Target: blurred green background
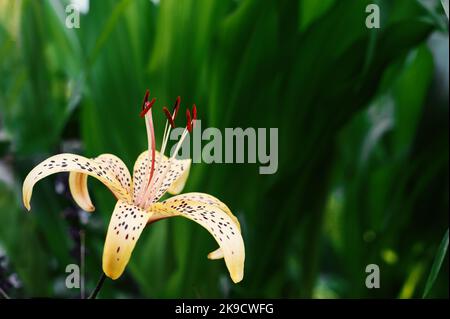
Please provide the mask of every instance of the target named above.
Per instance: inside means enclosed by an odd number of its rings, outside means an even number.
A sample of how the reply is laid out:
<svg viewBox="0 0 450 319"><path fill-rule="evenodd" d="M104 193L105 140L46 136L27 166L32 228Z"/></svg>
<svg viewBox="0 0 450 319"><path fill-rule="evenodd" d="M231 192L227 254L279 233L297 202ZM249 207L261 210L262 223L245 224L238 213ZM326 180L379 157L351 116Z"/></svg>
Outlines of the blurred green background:
<svg viewBox="0 0 450 319"><path fill-rule="evenodd" d="M65 265L80 262L80 230L86 241L86 291L90 293L101 273L101 253L114 198L106 188L92 178L89 183L96 210L91 216L78 210L67 192L67 174L53 175L35 186L32 213L26 213L21 202L21 188L24 177L40 160L65 150L91 157L108 152L120 156L130 168L138 154L146 148L145 126L137 114L146 87L158 98L157 109L171 104L179 94L184 107L196 102L203 127L275 127L279 129L279 169L275 175L259 175L257 164L194 164L185 190L206 192L224 200L241 222L246 246L245 278L239 285L233 285L223 261L207 261L206 254L217 247L213 239L202 227L181 218L161 221L148 227L140 239L125 273L118 281L107 280L99 297L133 298L189 297L422 298L428 284L427 297L448 297L448 238L449 172L448 107L449 73L448 21L440 1L398 0L347 1L329 0L233 0L89 1L89 11L80 15L80 29L65 28L67 1L0 0L0 256L0 287L13 297L48 297L79 298L80 291L65 288ZM366 7L368 3L377 3L381 10L381 29L366 29ZM365 267L373 263L381 267L381 288L367 290ZM157 144L161 142L164 120L162 112L156 112Z"/></svg>

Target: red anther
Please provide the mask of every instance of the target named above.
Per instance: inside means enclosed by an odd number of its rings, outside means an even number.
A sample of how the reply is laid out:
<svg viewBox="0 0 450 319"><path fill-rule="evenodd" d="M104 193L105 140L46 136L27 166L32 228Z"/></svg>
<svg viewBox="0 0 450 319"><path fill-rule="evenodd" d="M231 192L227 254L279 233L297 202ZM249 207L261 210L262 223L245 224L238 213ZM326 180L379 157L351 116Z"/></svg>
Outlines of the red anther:
<svg viewBox="0 0 450 319"><path fill-rule="evenodd" d="M196 106L197 105L193 104L192 113L193 111L193 120L196 120L197 118L197 111Z"/></svg>
<svg viewBox="0 0 450 319"><path fill-rule="evenodd" d="M191 115L189 109L186 109L186 116L187 122L187 126L186 126L188 131L191 132L192 130Z"/></svg>
<svg viewBox="0 0 450 319"><path fill-rule="evenodd" d="M142 111L141 110L140 117L144 117L146 114L151 108L155 102L157 100L154 98L149 102L145 102L144 108Z"/></svg>
<svg viewBox="0 0 450 319"><path fill-rule="evenodd" d="M180 105L180 100L181 102L180 96L178 96L175 102L173 109L173 120L175 120L176 116L177 116Z"/></svg>
<svg viewBox="0 0 450 319"><path fill-rule="evenodd" d="M166 106L164 106L163 109L163 111L169 122L172 128L175 128L175 124L173 120L172 116Z"/></svg>
<svg viewBox="0 0 450 319"><path fill-rule="evenodd" d="M144 110L145 106L145 105L148 101L148 98L150 93L148 89L147 89L145 93L144 99L142 105L142 110Z"/></svg>
<svg viewBox="0 0 450 319"><path fill-rule="evenodd" d="M195 124L197 117L197 111L196 106L197 105L193 104L192 113L193 111L193 120L192 124L193 123L192 125L194 128Z"/></svg>

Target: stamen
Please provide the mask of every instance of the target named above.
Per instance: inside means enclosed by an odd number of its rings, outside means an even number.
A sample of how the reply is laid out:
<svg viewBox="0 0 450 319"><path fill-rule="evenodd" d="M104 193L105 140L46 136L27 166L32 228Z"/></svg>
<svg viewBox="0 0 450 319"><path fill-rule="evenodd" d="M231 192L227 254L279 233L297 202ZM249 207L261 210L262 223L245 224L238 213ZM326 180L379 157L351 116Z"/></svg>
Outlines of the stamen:
<svg viewBox="0 0 450 319"><path fill-rule="evenodd" d="M190 132L192 131L192 127L191 116L189 109L186 109L186 113L187 125L186 127L189 133Z"/></svg>
<svg viewBox="0 0 450 319"><path fill-rule="evenodd" d="M173 110L173 116L167 108L168 107L163 107L163 111L167 119L164 130L162 146L161 145L160 156L161 156L160 161L157 162L157 169L159 169L159 166L163 160L164 156L165 149L170 135L171 128L175 128L175 124L174 121L178 112L180 104L180 97L178 96L175 102ZM155 180L149 180L149 184L146 189L143 196L143 208L147 207L147 205L151 203L155 195L155 190L161 186L163 179L161 178L159 182L159 186L155 188ZM171 165L169 164L162 176L165 176ZM168 122L170 125L169 127Z"/></svg>
<svg viewBox="0 0 450 319"><path fill-rule="evenodd" d="M144 103L144 107L140 114L140 117L144 117L151 108L155 102L156 100L154 97L149 103L148 101Z"/></svg>
<svg viewBox="0 0 450 319"><path fill-rule="evenodd" d="M164 106L163 109L164 114L166 115L167 119L169 122L172 128L175 128L174 119L173 121L174 117L169 113L171 112L167 109L168 108Z"/></svg>
<svg viewBox="0 0 450 319"><path fill-rule="evenodd" d="M154 130L152 116L151 111L149 115L147 118L147 120L150 126L151 136L151 165L150 176L148 182L147 187L149 186L153 176L155 165L155 153L156 147ZM150 154L150 149L149 151L149 156Z"/></svg>
<svg viewBox="0 0 450 319"><path fill-rule="evenodd" d="M197 105L193 104L193 108L192 110L193 114L193 118L192 125L194 128L195 124L197 117L197 111L196 106Z"/></svg>
<svg viewBox="0 0 450 319"><path fill-rule="evenodd" d="M180 96L178 96L175 102L173 109L173 120L175 120L176 116L177 116L180 105L180 100L181 102Z"/></svg>
<svg viewBox="0 0 450 319"><path fill-rule="evenodd" d="M151 113L147 114L155 102L154 98L150 102L146 101L148 97L147 91L144 100L144 107L140 115L146 117L147 132L149 136L149 160L152 159L150 166L150 177L146 186L139 197L137 204L146 209L152 202L163 183L167 174L170 170L172 165L172 159L176 158L176 156L187 135L193 130L197 117L197 112L196 105L193 103L192 112L192 117L189 109L186 110L186 118L187 122L186 127L176 145L173 154L169 154L169 161L167 166L162 173L158 175L157 181L152 178L155 170L155 166L159 166L164 159L164 151L166 147L170 133L171 128L175 128L175 119L178 113L181 99L178 96L175 102L172 113L168 109L167 107L163 107L163 111L167 119L164 131L163 141L160 154L160 160L155 163L155 139Z"/></svg>
<svg viewBox="0 0 450 319"><path fill-rule="evenodd" d="M148 101L149 94L150 94L149 90L147 89L145 93L144 99L142 105L142 110L144 110L145 105Z"/></svg>
<svg viewBox="0 0 450 319"><path fill-rule="evenodd" d="M176 116L177 116L180 105L180 100L181 102L180 96L178 96L174 104L173 111L171 118L167 117L168 121L166 121L165 128L164 127L163 141L161 151L162 156L164 153L165 147L169 138L170 130L170 128L175 128L175 121L174 123ZM167 123L167 122L171 122L169 129Z"/></svg>

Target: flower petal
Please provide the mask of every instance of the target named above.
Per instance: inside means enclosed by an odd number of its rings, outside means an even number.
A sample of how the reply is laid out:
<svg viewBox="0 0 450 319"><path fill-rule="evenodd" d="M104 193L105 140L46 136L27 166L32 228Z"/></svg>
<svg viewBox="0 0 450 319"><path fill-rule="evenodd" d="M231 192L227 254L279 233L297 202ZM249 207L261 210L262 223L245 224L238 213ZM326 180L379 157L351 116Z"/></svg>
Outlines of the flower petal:
<svg viewBox="0 0 450 319"><path fill-rule="evenodd" d="M184 187L186 180L187 180L191 163L191 159L186 159L182 160L171 158L164 162L162 166L158 166L157 172L153 184L155 188L155 194L152 203L156 202L173 186L171 190L173 194L181 192Z"/></svg>
<svg viewBox="0 0 450 319"><path fill-rule="evenodd" d="M186 166L183 166L183 170L170 186L167 190L168 193L172 195L178 195L183 190L189 175L191 160L184 160ZM175 166L175 168L181 168L181 164L180 166ZM175 161L179 161L181 160L177 160Z"/></svg>
<svg viewBox="0 0 450 319"><path fill-rule="evenodd" d="M177 194L182 191L189 174L189 170L191 162L191 159L179 160L174 158L170 159L156 151L155 156L155 170L152 179L153 195L154 197L152 202L155 202L167 191L172 194ZM147 150L140 154L140 155L135 163L133 173L133 199L134 203L137 203L137 199L141 196L147 185L150 174L149 159L149 154Z"/></svg>
<svg viewBox="0 0 450 319"><path fill-rule="evenodd" d="M94 212L95 208L90 198L87 185L87 181L88 175L86 174L75 172L73 171L69 173L69 188L71 192L73 198L79 207L85 211L90 212Z"/></svg>
<svg viewBox="0 0 450 319"><path fill-rule="evenodd" d="M203 203L211 205L216 205L221 209L228 214L228 215L234 222L241 232L240 224L238 220L232 213L228 207L222 202L213 196L208 194L195 192L186 193L177 197L183 199L189 199ZM220 247L207 255L209 259L214 260L224 258L223 252Z"/></svg>
<svg viewBox="0 0 450 319"><path fill-rule="evenodd" d="M103 254L103 270L106 275L112 279L116 279L121 276L131 256L133 250L138 239L147 223L150 215L138 207L119 200L116 205L110 221L105 242Z"/></svg>
<svg viewBox="0 0 450 319"><path fill-rule="evenodd" d="M115 174L104 165L79 155L66 153L57 155L51 157L37 165L27 176L23 185L23 202L26 208L30 211L30 201L34 185L40 180L49 175L60 172L69 172L73 171L86 174L95 177L108 187L118 199L127 200L131 197L130 196L127 190L123 188L119 181L116 178Z"/></svg>
<svg viewBox="0 0 450 319"><path fill-rule="evenodd" d="M110 172L115 176L115 180L117 180L127 192L129 194L131 194L131 176L126 166L121 159L114 155L110 154L103 154L93 159L98 165L102 165L104 170ZM73 197L76 203L84 210L90 212L95 210L90 198L87 186L87 174L71 171L69 177L69 186Z"/></svg>
<svg viewBox="0 0 450 319"><path fill-rule="evenodd" d="M219 207L222 210L229 215L230 219L231 218L241 232L240 225L240 224L238 220L232 213L228 206L215 197L211 195L205 193L195 192L191 192L189 193L185 193L178 196L177 195L177 199L185 199L192 200L197 202L206 204Z"/></svg>
<svg viewBox="0 0 450 319"><path fill-rule="evenodd" d="M241 281L243 277L245 254L244 243L241 234L239 225L236 218L223 203L208 194L197 193L193 193L191 198L190 193L172 197L160 203L156 203L148 208L153 214L149 221L150 222L158 219L177 216L183 216L196 222L208 230L213 236L221 248L215 251L209 255L211 259L215 259L220 258L222 253L224 258L232 280L236 283Z"/></svg>
<svg viewBox="0 0 450 319"><path fill-rule="evenodd" d="M139 196L142 196L145 191L148 181L150 174L150 168L149 161L151 161L151 157L149 160L150 153L146 150L139 155L134 165L133 172L132 188L133 198L133 202L136 203ZM156 150L155 155L155 166L158 165L160 158L160 154Z"/></svg>
<svg viewBox="0 0 450 319"><path fill-rule="evenodd" d="M224 258L224 255L222 250L219 246L219 248L215 250L208 254L208 259L215 260Z"/></svg>
<svg viewBox="0 0 450 319"><path fill-rule="evenodd" d="M103 154L95 158L95 160L97 163L106 165L106 168L112 171L121 184L124 189L131 190L131 176L126 165L121 159L116 156L112 154Z"/></svg>
<svg viewBox="0 0 450 319"><path fill-rule="evenodd" d="M227 205L226 205L216 198L208 194L191 192L193 193L186 193L177 197L183 199L190 199L201 203L218 206L222 210L227 213L234 222L241 232L241 226L238 219L231 212ZM220 247L213 251L208 254L208 258L212 260L224 258L222 249Z"/></svg>

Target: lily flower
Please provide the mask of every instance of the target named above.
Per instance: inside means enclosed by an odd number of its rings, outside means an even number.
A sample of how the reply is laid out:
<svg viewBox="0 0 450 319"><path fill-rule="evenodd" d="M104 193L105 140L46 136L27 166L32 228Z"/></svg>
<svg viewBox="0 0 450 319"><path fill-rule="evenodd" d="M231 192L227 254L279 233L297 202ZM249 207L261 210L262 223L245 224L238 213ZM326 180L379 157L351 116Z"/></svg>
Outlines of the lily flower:
<svg viewBox="0 0 450 319"><path fill-rule="evenodd" d="M87 182L88 175L94 177L103 183L116 197L117 201L110 220L104 245L102 265L105 275L115 280L121 276L130 258L135 245L146 225L165 218L180 216L192 220L207 229L220 246L208 255L209 259L224 259L232 280L236 283L242 281L244 269L245 250L238 220L224 203L209 194L192 192L178 195L182 190L187 180L192 159L177 159L176 156L183 141L192 130L196 122L197 114L195 104L192 110L192 117L188 108L186 112L187 124L171 156L164 155L171 129L175 127L174 122L180 107L180 97L176 100L172 113L165 107L163 111L167 118L160 152L156 151L152 109L155 99L148 101L149 91L147 90L143 102L141 115L145 120L149 148L139 155L134 165L132 178L123 161L115 155L104 154L92 159L69 153L55 155L38 164L27 176L23 185L23 202L27 210L31 209L30 202L34 185L43 178L58 172L69 172L69 187L75 202L84 210L90 212L95 210L88 193ZM159 199L167 192L175 196L159 202Z"/></svg>

